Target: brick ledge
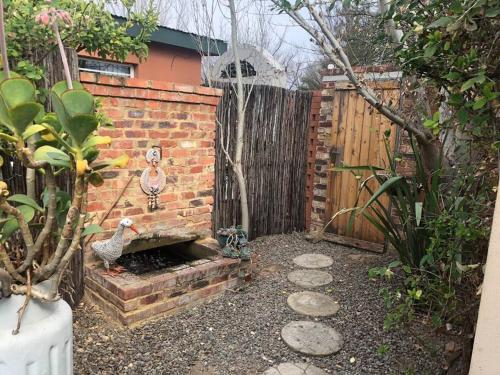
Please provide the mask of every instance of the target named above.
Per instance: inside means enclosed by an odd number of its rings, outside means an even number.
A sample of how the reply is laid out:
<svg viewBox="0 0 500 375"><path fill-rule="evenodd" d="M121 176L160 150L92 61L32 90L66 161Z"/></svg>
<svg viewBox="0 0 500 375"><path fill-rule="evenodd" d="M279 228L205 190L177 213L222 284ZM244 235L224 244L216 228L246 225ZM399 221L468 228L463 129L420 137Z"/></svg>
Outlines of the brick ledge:
<svg viewBox="0 0 500 375"><path fill-rule="evenodd" d="M195 86L177 83L152 80L143 80L135 78L125 78L86 72L80 72L80 81L83 83L96 84L129 88L150 89L154 90L169 91L178 93L195 94L207 96L212 96L221 97L223 93L221 89L199 86Z"/></svg>

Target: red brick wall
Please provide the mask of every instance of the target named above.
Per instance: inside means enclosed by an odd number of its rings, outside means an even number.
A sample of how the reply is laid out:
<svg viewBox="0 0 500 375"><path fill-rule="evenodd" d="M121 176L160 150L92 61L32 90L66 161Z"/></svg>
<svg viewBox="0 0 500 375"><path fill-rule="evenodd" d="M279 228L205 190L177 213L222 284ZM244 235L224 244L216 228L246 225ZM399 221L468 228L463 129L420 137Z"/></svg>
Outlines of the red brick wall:
<svg viewBox="0 0 500 375"><path fill-rule="evenodd" d="M135 79L123 79L84 73L80 79L89 91L100 99L104 113L114 122L114 129L101 128L98 134L112 137L113 143L101 150L100 159L115 158L125 153L130 157L128 167L123 169L107 170L102 174L106 181L102 187L89 189L88 200L88 210L96 215L93 223L98 221L116 198L131 176L135 175L116 206L102 225L106 232L99 237L107 237L112 233L122 217L130 217L141 231L168 230L182 229L209 233L211 229L211 215L213 200L214 166L215 111L222 92L217 89ZM148 213L147 198L139 186L139 176L147 165L145 158L146 151L153 146L160 146L162 151L161 167L167 176L167 184L160 196L160 209Z"/></svg>

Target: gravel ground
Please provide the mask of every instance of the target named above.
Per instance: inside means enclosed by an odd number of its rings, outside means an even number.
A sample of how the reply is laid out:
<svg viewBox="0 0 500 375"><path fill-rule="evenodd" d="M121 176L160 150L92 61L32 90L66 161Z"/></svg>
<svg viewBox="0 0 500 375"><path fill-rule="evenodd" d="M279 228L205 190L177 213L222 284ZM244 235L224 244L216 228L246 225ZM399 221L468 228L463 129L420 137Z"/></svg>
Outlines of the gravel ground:
<svg viewBox="0 0 500 375"><path fill-rule="evenodd" d="M370 267L387 263L391 256L377 256L325 242L314 244L307 242L301 234L262 237L253 242L252 247L259 255L258 276L239 290L227 291L210 303L198 306L174 316L158 318L134 329L125 329L111 322L96 308L86 303L75 312L75 374L105 374L240 375L260 374L272 365L284 362L310 362L332 374L439 374L441 369L437 359L430 357L413 337L401 331L388 333L383 331L384 307L378 292L381 284L367 279L367 271ZM333 275L334 283L316 290L331 296L341 304L340 311L333 317L315 319L302 316L292 311L286 304L287 295L302 289L289 282L286 276L292 270L300 268L291 262L294 257L304 253L320 253L331 256L335 262L327 270ZM337 329L344 336L344 346L339 353L325 357L307 357L291 351L280 339L280 330L290 321L312 319L323 322ZM383 356L377 352L380 345L387 345L389 349Z"/></svg>

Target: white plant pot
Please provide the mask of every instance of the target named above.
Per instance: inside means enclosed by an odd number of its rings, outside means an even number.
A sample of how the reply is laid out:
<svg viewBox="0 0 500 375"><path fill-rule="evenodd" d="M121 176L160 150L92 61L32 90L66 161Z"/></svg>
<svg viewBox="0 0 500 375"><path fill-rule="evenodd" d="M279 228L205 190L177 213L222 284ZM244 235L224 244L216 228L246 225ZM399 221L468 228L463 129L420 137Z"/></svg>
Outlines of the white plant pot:
<svg viewBox="0 0 500 375"><path fill-rule="evenodd" d="M62 300L56 302L44 303L34 300L30 301L23 317L19 333L15 335L11 335L17 324L18 310L25 300L24 296L13 295L9 298L0 299L0 375L71 375L73 371L73 346L72 323L72 311L68 304Z"/></svg>

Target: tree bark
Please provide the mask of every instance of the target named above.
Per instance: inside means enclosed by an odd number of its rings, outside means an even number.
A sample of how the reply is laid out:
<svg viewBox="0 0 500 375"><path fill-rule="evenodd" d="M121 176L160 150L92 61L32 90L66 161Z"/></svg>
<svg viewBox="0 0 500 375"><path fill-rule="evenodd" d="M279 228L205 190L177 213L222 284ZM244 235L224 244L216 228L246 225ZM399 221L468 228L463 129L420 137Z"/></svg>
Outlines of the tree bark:
<svg viewBox="0 0 500 375"><path fill-rule="evenodd" d="M235 155L232 166L237 179L240 195L241 217L241 225L243 230L248 232L249 228L249 215L247 194L245 177L242 168L242 157L244 142L245 120L245 103L241 64L239 57L237 23L236 12L234 0L229 0L229 5L231 17L231 45L236 72L237 110L237 131Z"/></svg>

